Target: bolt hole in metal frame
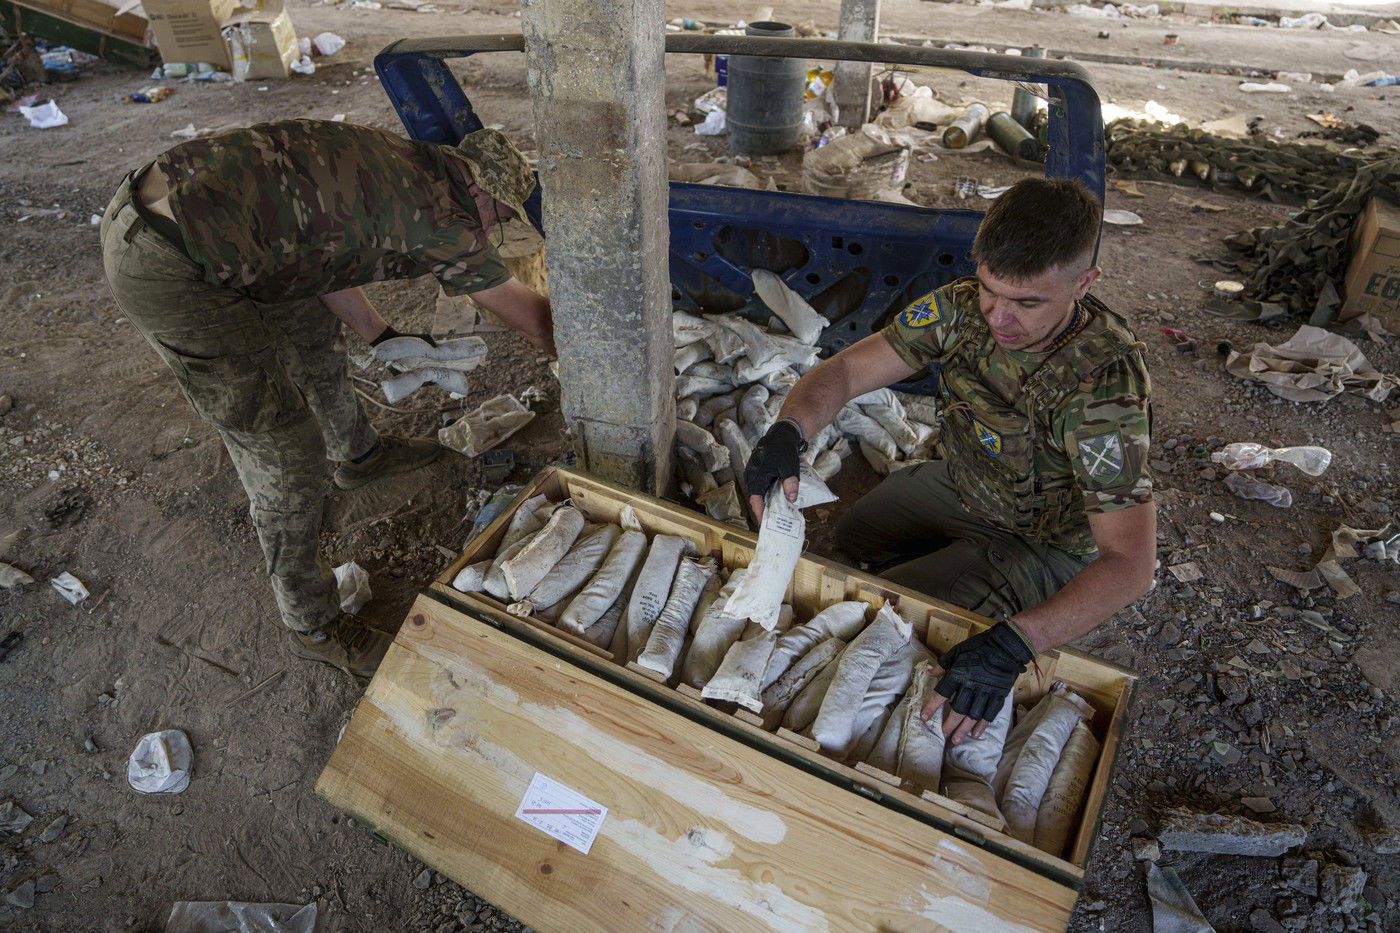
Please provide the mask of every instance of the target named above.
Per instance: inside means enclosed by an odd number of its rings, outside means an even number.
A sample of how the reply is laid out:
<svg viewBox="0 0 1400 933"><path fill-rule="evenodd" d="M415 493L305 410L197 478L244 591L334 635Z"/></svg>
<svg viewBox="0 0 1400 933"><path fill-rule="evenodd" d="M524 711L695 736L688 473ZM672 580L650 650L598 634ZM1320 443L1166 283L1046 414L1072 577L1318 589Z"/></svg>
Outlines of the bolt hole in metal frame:
<svg viewBox="0 0 1400 933"><path fill-rule="evenodd" d="M974 270L969 252L982 211L948 210L800 194L671 182L670 187L670 274L676 306L689 311L739 311L763 323L770 315L754 295L750 273L753 268L771 269L831 322L819 341L828 356L876 331L911 300ZM1102 203L1106 183L1100 100L1082 66L1068 61L897 45L821 39L781 39L677 33L665 36L668 54L733 54L947 68L979 77L1047 85L1050 99L1046 177L1078 177ZM447 61L487 52L523 52L524 42L520 33L398 40L375 57L375 72L411 138L449 144L484 126ZM542 219L539 186L525 205L531 223L545 235ZM897 387L929 395L936 391L936 379L928 374Z"/></svg>

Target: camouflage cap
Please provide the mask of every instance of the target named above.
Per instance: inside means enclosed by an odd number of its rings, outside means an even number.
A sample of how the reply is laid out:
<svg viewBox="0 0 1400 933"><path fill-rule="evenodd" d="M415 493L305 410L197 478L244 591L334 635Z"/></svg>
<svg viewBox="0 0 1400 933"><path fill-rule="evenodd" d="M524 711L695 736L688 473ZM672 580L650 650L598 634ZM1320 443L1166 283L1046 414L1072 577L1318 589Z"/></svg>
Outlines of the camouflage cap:
<svg viewBox="0 0 1400 933"><path fill-rule="evenodd" d="M523 205L534 189L535 181L533 173L523 154L502 132L492 129L482 129L465 136L456 147L456 154L466 162L478 186L497 200L511 208L519 218L527 219Z"/></svg>

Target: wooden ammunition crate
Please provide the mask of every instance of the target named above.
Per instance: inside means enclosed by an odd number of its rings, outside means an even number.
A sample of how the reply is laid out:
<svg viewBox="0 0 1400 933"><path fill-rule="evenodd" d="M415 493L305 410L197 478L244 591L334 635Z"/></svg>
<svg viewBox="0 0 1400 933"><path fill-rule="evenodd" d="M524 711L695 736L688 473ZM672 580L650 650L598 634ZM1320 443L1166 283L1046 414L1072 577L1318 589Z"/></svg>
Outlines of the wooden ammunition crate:
<svg viewBox="0 0 1400 933"><path fill-rule="evenodd" d="M1056 858L1000 832L1000 823L934 793L918 793L865 764L851 767L821 755L812 741L700 700L545 622L514 617L486 594L459 594L448 585L460 568L494 553L513 511L531 494L570 499L593 520L615 520L630 503L647 532L684 536L732 568L748 564L756 536L683 508L559 468L541 473L416 602L317 784L317 793L417 857L540 931L715 930L862 930L1044 931L1065 929L1098 825L1136 675L1069 649L1047 653L1040 661L1043 683L1028 673L1017 686L1018 700L1031 701L1060 679L1093 703L1102 750L1067 858ZM804 554L788 594L800 621L839 599L898 600L898 608L935 651L945 649L988 620L818 557ZM587 855L515 817L527 787L538 772L608 808Z"/></svg>

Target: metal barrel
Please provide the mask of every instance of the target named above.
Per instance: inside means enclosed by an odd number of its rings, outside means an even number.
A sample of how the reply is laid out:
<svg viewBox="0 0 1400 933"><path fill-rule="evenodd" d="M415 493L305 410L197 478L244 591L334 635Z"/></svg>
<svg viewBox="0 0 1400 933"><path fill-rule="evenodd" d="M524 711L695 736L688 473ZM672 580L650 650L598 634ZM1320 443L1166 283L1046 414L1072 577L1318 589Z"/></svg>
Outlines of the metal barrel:
<svg viewBox="0 0 1400 933"><path fill-rule="evenodd" d="M990 117L986 126L987 132L1002 150L1014 157L1029 161L1039 161L1043 159L1038 141L1025 127L1015 121L1007 111L1000 111Z"/></svg>
<svg viewBox="0 0 1400 933"><path fill-rule="evenodd" d="M989 109L983 103L974 103L965 109L944 131L943 144L946 148L960 149L965 147L976 139L981 132L989 116Z"/></svg>
<svg viewBox="0 0 1400 933"><path fill-rule="evenodd" d="M770 155L788 151L797 144L802 122L807 63L805 59L731 55L728 64L728 91L726 120L731 148L735 153L745 155ZM772 38L793 37L796 31L790 25L773 22L748 23L746 35Z"/></svg>
<svg viewBox="0 0 1400 933"><path fill-rule="evenodd" d="M1038 103L1037 97L1018 86L1014 89L1010 115L1019 124L1027 128L1031 127L1031 121L1037 109ZM1046 55L1046 49L1038 47L1027 47L1022 50L1022 57L1043 59Z"/></svg>

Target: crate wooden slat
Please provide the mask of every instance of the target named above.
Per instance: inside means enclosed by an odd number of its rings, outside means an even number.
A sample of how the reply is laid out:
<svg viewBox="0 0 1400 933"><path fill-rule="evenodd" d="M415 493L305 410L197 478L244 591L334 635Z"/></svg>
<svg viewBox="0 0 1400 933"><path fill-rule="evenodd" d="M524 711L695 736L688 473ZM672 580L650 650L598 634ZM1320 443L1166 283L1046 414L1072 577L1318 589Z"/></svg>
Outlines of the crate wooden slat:
<svg viewBox="0 0 1400 933"><path fill-rule="evenodd" d="M692 720L638 700L630 691L563 663L552 654L426 597L420 597L317 784L317 792L386 838L542 931L699 930L934 930L956 928L1036 931L1062 929L1074 898L1072 889L800 770ZM544 773L610 808L588 856L513 818L534 772Z"/></svg>

